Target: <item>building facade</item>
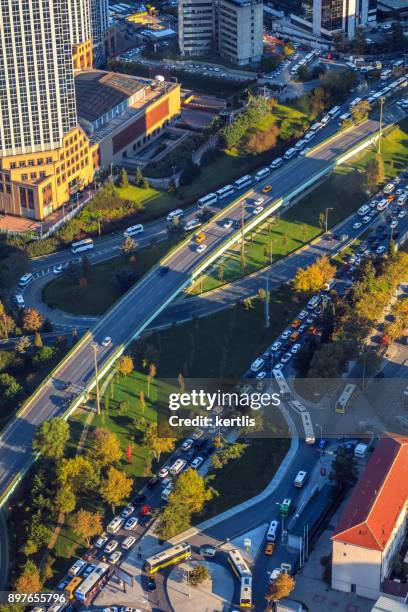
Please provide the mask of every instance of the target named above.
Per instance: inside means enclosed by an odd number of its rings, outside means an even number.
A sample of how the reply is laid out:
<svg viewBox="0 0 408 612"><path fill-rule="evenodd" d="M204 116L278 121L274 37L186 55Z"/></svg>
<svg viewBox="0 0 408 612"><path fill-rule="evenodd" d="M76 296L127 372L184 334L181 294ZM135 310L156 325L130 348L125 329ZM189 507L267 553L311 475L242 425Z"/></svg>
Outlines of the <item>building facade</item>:
<svg viewBox="0 0 408 612"><path fill-rule="evenodd" d="M407 530L408 490L408 438L392 434L388 437L380 440L341 517L332 538L332 588L347 592L354 592L366 598L377 599L381 592L382 584L388 579L395 559L405 538Z"/></svg>
<svg viewBox="0 0 408 612"><path fill-rule="evenodd" d="M98 66L102 64L105 58L105 33L109 28L109 15L108 0L90 0L91 18L91 24L93 47L94 64Z"/></svg>
<svg viewBox="0 0 408 612"><path fill-rule="evenodd" d="M218 28L217 32L218 36L218 51L220 56L235 64L244 65L260 61L263 53L263 0L219 0L218 7Z"/></svg>
<svg viewBox="0 0 408 612"><path fill-rule="evenodd" d="M234 64L245 65L258 61L262 58L263 48L263 0L179 0L179 44L180 52L186 56L201 56L215 53Z"/></svg>
<svg viewBox="0 0 408 612"><path fill-rule="evenodd" d="M357 27L366 25L376 19L376 12L377 0L303 0L299 14L291 15L291 20L296 24L306 29L312 33L317 37L330 38L337 32L344 32L346 36L350 39L354 37Z"/></svg>
<svg viewBox="0 0 408 612"><path fill-rule="evenodd" d="M200 56L208 54L214 50L215 44L215 5L214 0L180 0L178 5L179 41L179 45L181 53L186 56Z"/></svg>
<svg viewBox="0 0 408 612"><path fill-rule="evenodd" d="M97 159L84 132L78 127L77 120L72 54L73 49L70 37L72 18L70 0L27 0L11 3L6 0L1 0L0 7L0 211L36 219L42 219L66 202L74 191L90 183ZM84 30L81 35L87 36L89 31Z"/></svg>

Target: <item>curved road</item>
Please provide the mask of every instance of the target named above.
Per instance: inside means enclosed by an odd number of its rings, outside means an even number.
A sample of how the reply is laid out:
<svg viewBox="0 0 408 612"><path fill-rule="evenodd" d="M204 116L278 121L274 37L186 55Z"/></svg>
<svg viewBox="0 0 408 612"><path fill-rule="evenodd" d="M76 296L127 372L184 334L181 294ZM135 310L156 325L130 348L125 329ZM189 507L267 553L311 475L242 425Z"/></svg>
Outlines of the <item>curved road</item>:
<svg viewBox="0 0 408 612"><path fill-rule="evenodd" d="M163 275L160 268L154 268L129 291L96 325L75 347L57 368L53 375L37 392L26 405L24 412L13 420L3 433L0 443L0 493L5 492L15 476L31 461L31 445L36 427L49 417L63 414L65 410L64 402L72 400L72 396L79 395L93 383L93 343L96 343L97 361L100 372L134 337L139 335L190 282L191 274L210 254L215 252L231 238L235 230L226 230L221 226L227 218L239 223L241 219L241 202L239 198L225 211L221 211L219 216L206 226L207 248L203 254L199 253L191 242L183 245L167 258L168 272ZM349 149L360 141L378 130L378 120L371 119L337 136L321 146L309 156L297 158L285 164L276 176L271 198L265 198L266 208L274 200L287 196L307 181L330 166L340 153ZM257 184L254 190L247 195L244 213L246 222L253 218L253 206L249 205L250 199L262 195L262 187L269 181L265 181ZM398 116L395 108L390 107L384 122L397 120ZM112 343L106 347L102 346L102 340L107 336L112 337ZM68 390L62 384L70 386ZM54 259L62 255L56 254Z"/></svg>

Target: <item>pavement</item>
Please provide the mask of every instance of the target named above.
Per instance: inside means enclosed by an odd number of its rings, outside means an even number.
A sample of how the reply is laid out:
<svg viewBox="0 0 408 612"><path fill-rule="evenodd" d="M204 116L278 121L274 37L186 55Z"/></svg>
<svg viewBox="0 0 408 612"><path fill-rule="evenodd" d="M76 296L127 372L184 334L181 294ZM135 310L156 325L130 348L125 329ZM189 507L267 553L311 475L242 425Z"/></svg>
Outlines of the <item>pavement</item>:
<svg viewBox="0 0 408 612"><path fill-rule="evenodd" d="M189 587L187 575L189 570L193 569L197 562L184 563L173 568L170 573L167 579L166 586L168 597L173 610L179 612L186 610L190 612L224 612L229 609L233 600L235 584L235 578L229 570L223 566L208 560L200 563L206 565L210 575L210 579L197 587Z"/></svg>

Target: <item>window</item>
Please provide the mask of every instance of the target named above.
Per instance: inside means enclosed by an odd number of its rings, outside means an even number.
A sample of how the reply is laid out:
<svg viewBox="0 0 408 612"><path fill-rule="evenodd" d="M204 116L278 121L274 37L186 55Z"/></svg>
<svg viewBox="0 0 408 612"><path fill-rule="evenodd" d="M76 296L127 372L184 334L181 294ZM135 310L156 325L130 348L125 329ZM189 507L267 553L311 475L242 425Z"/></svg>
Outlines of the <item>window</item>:
<svg viewBox="0 0 408 612"><path fill-rule="evenodd" d="M25 173L23 173L22 176L22 180L24 181L28 179L28 175Z"/></svg>

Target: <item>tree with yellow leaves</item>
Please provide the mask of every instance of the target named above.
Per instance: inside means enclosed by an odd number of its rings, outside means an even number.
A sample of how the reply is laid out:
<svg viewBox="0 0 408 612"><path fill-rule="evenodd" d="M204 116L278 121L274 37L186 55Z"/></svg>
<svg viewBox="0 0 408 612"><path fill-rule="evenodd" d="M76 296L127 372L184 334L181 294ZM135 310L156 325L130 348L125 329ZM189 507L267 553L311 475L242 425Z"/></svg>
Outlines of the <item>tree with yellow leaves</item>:
<svg viewBox="0 0 408 612"><path fill-rule="evenodd" d="M116 363L116 367L117 371L125 377L133 372L134 368L133 358L128 355L122 355L118 360Z"/></svg>
<svg viewBox="0 0 408 612"><path fill-rule="evenodd" d="M300 268L298 269L294 279L294 286L296 291L304 293L314 293L323 289L325 283L330 280L334 276L336 269L330 262L329 258L327 256L323 256L306 268Z"/></svg>
<svg viewBox="0 0 408 612"><path fill-rule="evenodd" d="M100 494L103 500L110 504L112 508L112 512L115 513L116 506L126 501L131 492L133 483L131 478L127 478L125 474L114 467L110 467L106 478L102 480L100 488Z"/></svg>

